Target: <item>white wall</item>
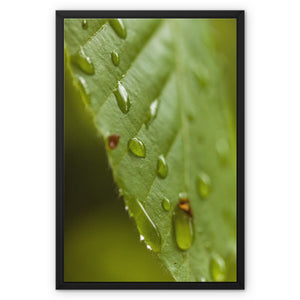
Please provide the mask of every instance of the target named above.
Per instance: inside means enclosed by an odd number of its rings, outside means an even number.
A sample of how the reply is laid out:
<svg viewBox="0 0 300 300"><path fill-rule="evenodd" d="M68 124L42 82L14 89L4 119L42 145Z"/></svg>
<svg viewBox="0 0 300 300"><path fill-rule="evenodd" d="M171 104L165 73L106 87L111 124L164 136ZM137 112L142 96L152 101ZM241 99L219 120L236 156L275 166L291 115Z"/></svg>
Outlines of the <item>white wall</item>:
<svg viewBox="0 0 300 300"><path fill-rule="evenodd" d="M300 167L299 124L300 115L299 74L300 66L299 1L281 0L216 1L196 1L186 0L176 4L159 0L145 1L100 1L57 0L52 2L27 0L23 1L1 1L0 92L0 206L0 297L5 300L12 299L104 299L114 297L129 299L164 297L199 299L271 299L279 298L296 299L299 294L297 287L300 278L299 241L300 220L299 171ZM54 227L55 171L54 167L55 119L55 9L246 9L246 15L246 209L246 291L231 291L157 292L55 291L54 246L55 242Z"/></svg>

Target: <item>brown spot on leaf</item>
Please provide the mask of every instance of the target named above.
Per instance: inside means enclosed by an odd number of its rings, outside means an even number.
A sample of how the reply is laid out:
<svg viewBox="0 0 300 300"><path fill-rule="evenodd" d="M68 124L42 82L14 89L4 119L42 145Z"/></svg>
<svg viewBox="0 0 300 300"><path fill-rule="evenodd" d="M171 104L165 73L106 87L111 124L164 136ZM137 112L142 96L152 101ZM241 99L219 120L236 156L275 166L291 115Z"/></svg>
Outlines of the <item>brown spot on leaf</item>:
<svg viewBox="0 0 300 300"><path fill-rule="evenodd" d="M190 205L190 201L186 198L182 198L181 200L180 198L179 204L179 208L191 216L192 216L191 206Z"/></svg>
<svg viewBox="0 0 300 300"><path fill-rule="evenodd" d="M109 148L113 150L114 149L116 148L119 142L120 136L121 135L115 134L111 135L108 138L108 144Z"/></svg>

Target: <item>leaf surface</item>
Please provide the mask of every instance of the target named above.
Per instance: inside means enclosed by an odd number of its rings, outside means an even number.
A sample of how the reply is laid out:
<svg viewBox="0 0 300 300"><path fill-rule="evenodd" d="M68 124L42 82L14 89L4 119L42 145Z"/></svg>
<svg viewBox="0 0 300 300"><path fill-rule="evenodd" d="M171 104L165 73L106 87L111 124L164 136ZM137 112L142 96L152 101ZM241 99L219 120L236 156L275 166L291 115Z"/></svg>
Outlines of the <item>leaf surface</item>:
<svg viewBox="0 0 300 300"><path fill-rule="evenodd" d="M67 69L71 72L75 87L82 94L96 126L106 142L107 151L115 182L119 188L127 207L146 243L151 246L176 281L235 281L236 217L236 184L235 119L231 109L236 97L230 82L235 81L235 72L227 74L225 66L236 63L220 49L220 39L218 35L218 27L227 26L226 21L204 20L187 20L125 19L126 37L120 38L107 20L99 19L88 20L88 29L82 29L82 19L66 19L65 24L65 57ZM186 250L181 250L176 242L174 215L179 208L178 204L181 198L187 198L191 209L193 234L191 247ZM94 73L88 72L73 59L81 50L93 65ZM145 155L135 155L128 147L129 141L135 138L142 142L145 149ZM116 90L121 82L130 102L129 110L122 108ZM167 176L160 176L157 171L158 158L165 158L167 165ZM109 149L109 139L110 135L120 135L116 149ZM163 209L162 202L164 198L170 199L171 207L170 211ZM117 66L112 62L111 53L114 51L118 53L120 60ZM227 20L233 26L233 20Z"/></svg>

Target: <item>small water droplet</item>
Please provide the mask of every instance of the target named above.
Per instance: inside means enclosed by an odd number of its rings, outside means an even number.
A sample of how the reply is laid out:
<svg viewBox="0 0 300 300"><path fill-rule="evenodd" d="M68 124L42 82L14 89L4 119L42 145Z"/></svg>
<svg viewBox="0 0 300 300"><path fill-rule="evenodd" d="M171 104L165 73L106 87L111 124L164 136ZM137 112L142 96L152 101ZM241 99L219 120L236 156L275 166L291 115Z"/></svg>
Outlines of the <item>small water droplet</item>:
<svg viewBox="0 0 300 300"><path fill-rule="evenodd" d="M168 166L166 161L164 155L160 155L158 158L157 165L157 171L158 175L162 178L166 178L168 174Z"/></svg>
<svg viewBox="0 0 300 300"><path fill-rule="evenodd" d="M147 119L145 123L147 129L148 129L150 125L156 117L158 112L159 104L158 100L157 99L155 100L150 104L149 109L147 115Z"/></svg>
<svg viewBox="0 0 300 300"><path fill-rule="evenodd" d="M120 19L110 19L109 22L111 26L114 30L115 32L120 38L125 39L127 34L126 28L124 22Z"/></svg>
<svg viewBox="0 0 300 300"><path fill-rule="evenodd" d="M78 53L74 55L72 55L71 59L74 64L78 66L81 70L87 74L91 75L95 73L94 66L90 58L90 57L87 56L82 47L80 47L80 49Z"/></svg>
<svg viewBox="0 0 300 300"><path fill-rule="evenodd" d="M125 210L128 211L128 206L125 206Z"/></svg>
<svg viewBox="0 0 300 300"><path fill-rule="evenodd" d="M193 222L192 214L189 200L186 198L181 198L178 205L175 210L173 216L173 221L175 229L175 236L178 247L182 250L186 250L190 248L193 242L194 235Z"/></svg>
<svg viewBox="0 0 300 300"><path fill-rule="evenodd" d="M198 175L197 180L197 189L200 196L200 197L204 199L207 198L211 191L211 180L209 176L205 173L204 172L200 172Z"/></svg>
<svg viewBox="0 0 300 300"><path fill-rule="evenodd" d="M146 244L147 249L152 250L151 246L147 244L147 246Z"/></svg>
<svg viewBox="0 0 300 300"><path fill-rule="evenodd" d="M216 143L216 148L217 154L221 163L224 164L226 164L227 163L229 159L230 149L229 144L226 138L220 138Z"/></svg>
<svg viewBox="0 0 300 300"><path fill-rule="evenodd" d="M132 202L131 211L132 209L132 214L135 220L136 220L136 224L140 234L141 235L143 236L147 245L152 248L154 252L160 252L161 248L161 237L159 232L155 224L151 219L147 213L141 202L135 199Z"/></svg>
<svg viewBox="0 0 300 300"><path fill-rule="evenodd" d="M118 66L120 62L120 58L118 53L114 50L113 52L112 50L111 57L112 61L115 66Z"/></svg>
<svg viewBox="0 0 300 300"><path fill-rule="evenodd" d="M87 105L90 104L90 92L86 81L83 77L79 76L78 79L78 88L82 98Z"/></svg>
<svg viewBox="0 0 300 300"><path fill-rule="evenodd" d="M210 262L210 272L213 280L216 281L224 281L226 277L226 266L225 262L221 256L216 254L214 254Z"/></svg>
<svg viewBox="0 0 300 300"><path fill-rule="evenodd" d="M88 27L88 23L86 19L84 19L82 20L82 24L81 24L83 29L87 29Z"/></svg>
<svg viewBox="0 0 300 300"><path fill-rule="evenodd" d="M201 277L200 281L202 282L206 282L206 279L203 277Z"/></svg>
<svg viewBox="0 0 300 300"><path fill-rule="evenodd" d="M140 241L144 241L144 236L142 235L140 235Z"/></svg>
<svg viewBox="0 0 300 300"><path fill-rule="evenodd" d="M169 199L165 197L164 197L162 201L162 205L165 210L168 211L169 211L171 207L171 203Z"/></svg>
<svg viewBox="0 0 300 300"><path fill-rule="evenodd" d="M113 150L114 149L116 148L119 142L120 136L119 134L113 134L109 136L108 139L108 144L109 148Z"/></svg>
<svg viewBox="0 0 300 300"><path fill-rule="evenodd" d="M127 92L125 88L120 81L118 84L117 88L114 89L114 94L116 98L118 105L121 111L125 114L127 114L129 111L131 105Z"/></svg>
<svg viewBox="0 0 300 300"><path fill-rule="evenodd" d="M146 155L146 149L144 143L139 139L135 137L131 139L128 144L128 147L132 153L136 156L144 158Z"/></svg>

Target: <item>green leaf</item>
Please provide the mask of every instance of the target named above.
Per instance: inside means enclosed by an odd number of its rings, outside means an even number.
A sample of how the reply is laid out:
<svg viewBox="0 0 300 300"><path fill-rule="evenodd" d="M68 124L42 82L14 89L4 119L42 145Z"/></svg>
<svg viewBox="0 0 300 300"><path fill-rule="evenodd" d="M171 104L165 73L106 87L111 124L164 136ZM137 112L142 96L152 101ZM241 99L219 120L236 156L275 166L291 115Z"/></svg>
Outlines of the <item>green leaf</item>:
<svg viewBox="0 0 300 300"><path fill-rule="evenodd" d="M126 19L120 24L101 19L87 20L88 26L82 26L82 19L65 19L65 53L66 73L70 72L76 87L84 100L96 127L106 142L107 153L115 181L136 224L148 247L152 249L177 281L236 281L236 188L235 113L232 107L235 102L235 55L229 56L228 46L224 47L224 33L231 39L231 50L235 48L235 20L186 20ZM108 141L109 135L120 135L117 147L110 149ZM163 208L169 199L171 210ZM114 53L118 53L118 63L111 60L117 57Z"/></svg>

